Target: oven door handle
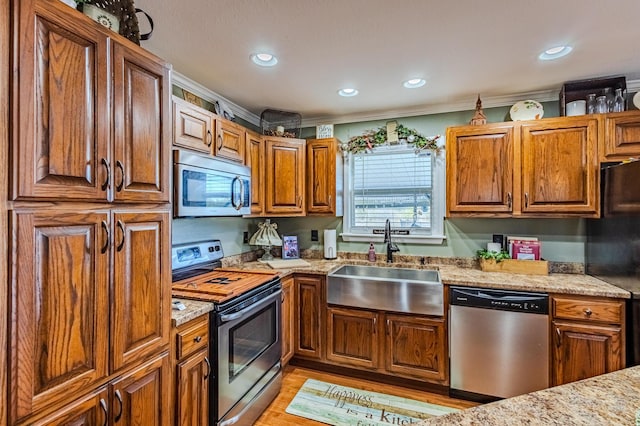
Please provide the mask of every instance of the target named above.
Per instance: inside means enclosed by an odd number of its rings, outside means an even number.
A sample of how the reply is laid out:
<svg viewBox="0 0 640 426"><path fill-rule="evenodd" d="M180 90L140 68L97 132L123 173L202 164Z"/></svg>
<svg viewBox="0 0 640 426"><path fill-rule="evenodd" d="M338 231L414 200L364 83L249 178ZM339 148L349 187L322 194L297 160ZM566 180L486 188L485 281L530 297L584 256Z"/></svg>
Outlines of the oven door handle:
<svg viewBox="0 0 640 426"><path fill-rule="evenodd" d="M272 300L277 298L281 293L281 290L266 297L259 302L252 304L245 308L240 311L233 313L220 315L220 322L221 324L239 319L256 309L258 304L261 306L271 303Z"/></svg>

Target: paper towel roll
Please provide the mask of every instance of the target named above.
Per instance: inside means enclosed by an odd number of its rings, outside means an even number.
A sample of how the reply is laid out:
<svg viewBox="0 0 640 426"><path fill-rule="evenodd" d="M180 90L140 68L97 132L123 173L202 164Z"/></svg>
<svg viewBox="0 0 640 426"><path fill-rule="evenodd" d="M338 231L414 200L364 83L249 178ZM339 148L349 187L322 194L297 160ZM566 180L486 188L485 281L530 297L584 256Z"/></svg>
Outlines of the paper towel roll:
<svg viewBox="0 0 640 426"><path fill-rule="evenodd" d="M333 259L337 258L337 250L336 233L336 229L325 229L324 232L324 259Z"/></svg>

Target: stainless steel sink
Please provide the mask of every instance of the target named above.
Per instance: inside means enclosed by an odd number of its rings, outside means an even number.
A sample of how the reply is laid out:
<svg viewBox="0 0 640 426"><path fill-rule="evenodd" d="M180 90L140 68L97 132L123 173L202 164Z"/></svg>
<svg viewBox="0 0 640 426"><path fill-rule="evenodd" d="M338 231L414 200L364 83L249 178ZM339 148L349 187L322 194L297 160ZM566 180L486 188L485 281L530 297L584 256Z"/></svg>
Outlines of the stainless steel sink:
<svg viewBox="0 0 640 426"><path fill-rule="evenodd" d="M330 304L388 311L442 316L444 312L443 305L443 289L439 271L434 270L352 265L345 265L328 274L327 285L327 302Z"/></svg>

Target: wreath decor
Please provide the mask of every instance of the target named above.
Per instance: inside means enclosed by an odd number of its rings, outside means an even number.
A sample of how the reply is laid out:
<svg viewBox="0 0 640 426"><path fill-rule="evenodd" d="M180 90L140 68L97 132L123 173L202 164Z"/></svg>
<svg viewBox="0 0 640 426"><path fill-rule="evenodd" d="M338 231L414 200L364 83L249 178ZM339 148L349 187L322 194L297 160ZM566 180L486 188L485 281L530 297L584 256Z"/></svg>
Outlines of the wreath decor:
<svg viewBox="0 0 640 426"><path fill-rule="evenodd" d="M376 130L367 130L363 135L351 137L347 143L342 146L343 152L349 152L353 154L370 152L377 146L388 145L386 125ZM414 146L417 153L422 150L434 150L437 154L443 148L436 143L441 135L429 138L418 133L415 129L410 129L400 124L396 128L400 142L406 141L406 143Z"/></svg>

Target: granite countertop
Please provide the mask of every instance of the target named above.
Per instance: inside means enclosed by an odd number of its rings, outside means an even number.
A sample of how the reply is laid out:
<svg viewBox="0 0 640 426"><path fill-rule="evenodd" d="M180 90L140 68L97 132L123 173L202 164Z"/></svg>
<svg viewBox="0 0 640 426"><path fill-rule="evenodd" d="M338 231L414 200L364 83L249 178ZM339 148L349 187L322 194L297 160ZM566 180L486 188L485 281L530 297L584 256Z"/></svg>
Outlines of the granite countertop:
<svg viewBox="0 0 640 426"><path fill-rule="evenodd" d="M486 425L491 426L508 425L636 425L640 420L640 366L636 366L592 378L523 395L472 408L423 421L417 425Z"/></svg>
<svg viewBox="0 0 640 426"><path fill-rule="evenodd" d="M630 298L630 293L589 275L579 274L554 273L547 275L531 275L496 272L484 272L476 268L468 268L452 265L438 265L434 264L424 265L401 263L388 264L379 262L375 264L367 262L344 259L327 260L323 259L305 259L311 266L278 269L282 278L292 273L318 274L325 275L341 265L348 264L356 264L412 268L439 269L443 284L529 291L540 291L553 293L618 298ZM232 266L237 268L250 269L273 269L264 263L253 261L254 262L237 263Z"/></svg>
<svg viewBox="0 0 640 426"><path fill-rule="evenodd" d="M185 310L178 310L172 309L172 326L177 327L188 322L189 321L210 312L214 309L214 304L209 302L177 298L173 298L172 301L178 300L184 304L186 308Z"/></svg>

